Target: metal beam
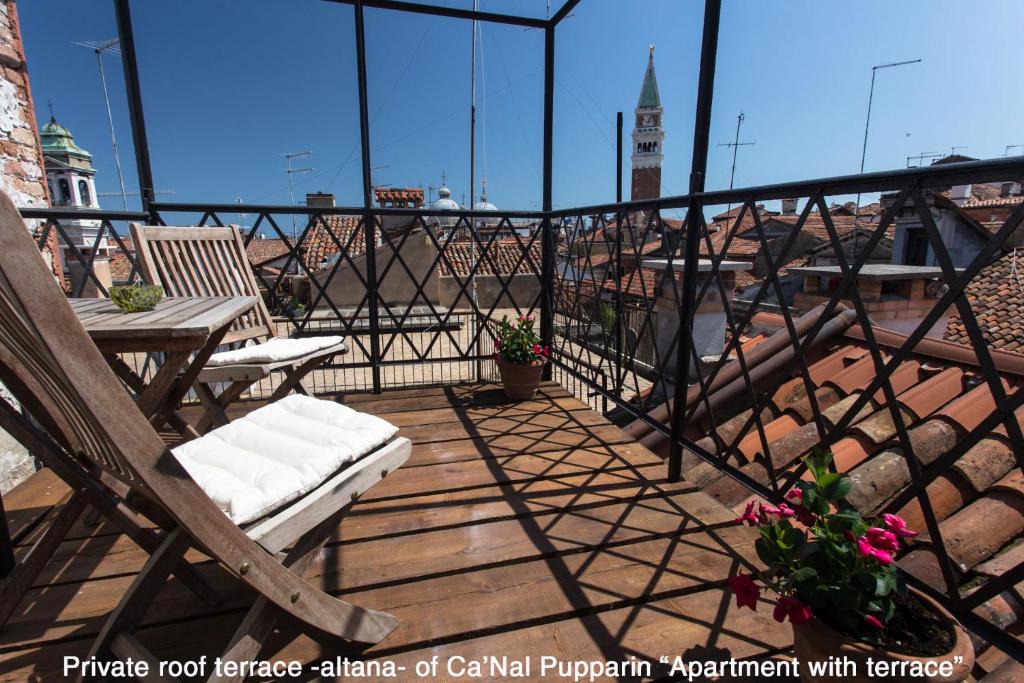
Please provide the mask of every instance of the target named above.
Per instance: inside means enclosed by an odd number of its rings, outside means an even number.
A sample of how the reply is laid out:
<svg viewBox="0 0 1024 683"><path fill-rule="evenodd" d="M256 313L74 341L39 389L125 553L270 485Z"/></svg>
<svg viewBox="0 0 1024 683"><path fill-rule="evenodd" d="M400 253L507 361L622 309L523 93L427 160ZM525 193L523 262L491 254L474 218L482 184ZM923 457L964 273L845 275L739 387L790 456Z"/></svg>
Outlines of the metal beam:
<svg viewBox="0 0 1024 683"><path fill-rule="evenodd" d="M543 134L543 172L542 209L545 214L542 225L541 312L541 325L540 334L543 345L550 346L553 342L553 337L555 249L556 249L554 231L550 214L552 207L553 130L554 57L555 41L555 29L553 24L544 29L545 47ZM543 377L546 381L551 378L552 367L549 362L545 367Z"/></svg>
<svg viewBox="0 0 1024 683"><path fill-rule="evenodd" d="M363 224L365 235L365 256L369 322L370 345L372 368L372 384L374 393L381 392L379 321L377 272L376 273L374 216L371 209L373 201L366 61L364 3L359 0L355 0L354 7L360 126L363 196Z"/></svg>
<svg viewBox="0 0 1024 683"><path fill-rule="evenodd" d="M398 0L361 0L327 0L327 1L341 4L361 4L366 7L437 16L443 16L452 18L473 20L535 28L545 28L550 24L546 19L542 19L497 13L415 3Z"/></svg>
<svg viewBox="0 0 1024 683"><path fill-rule="evenodd" d="M114 0L126 93L129 111L139 184L139 189L143 211L149 213L150 204L154 199L154 185L142 104L140 84L133 33L129 0Z"/></svg>
<svg viewBox="0 0 1024 683"><path fill-rule="evenodd" d="M681 439L683 432L683 410L693 347L693 320L696 307L696 291L699 253L698 248L700 232L703 228L702 201L693 197L704 191L709 147L709 139L721 4L721 0L705 0L705 8L697 98L689 192L691 199L687 212L682 289L679 310L680 335L677 347L676 374L674 385L674 409L672 413L672 438L670 446L668 478L674 482L681 478L682 455Z"/></svg>
<svg viewBox="0 0 1024 683"><path fill-rule="evenodd" d="M550 24L552 27L556 26L571 13L574 8L579 4L580 0L567 0L553 16L550 20Z"/></svg>

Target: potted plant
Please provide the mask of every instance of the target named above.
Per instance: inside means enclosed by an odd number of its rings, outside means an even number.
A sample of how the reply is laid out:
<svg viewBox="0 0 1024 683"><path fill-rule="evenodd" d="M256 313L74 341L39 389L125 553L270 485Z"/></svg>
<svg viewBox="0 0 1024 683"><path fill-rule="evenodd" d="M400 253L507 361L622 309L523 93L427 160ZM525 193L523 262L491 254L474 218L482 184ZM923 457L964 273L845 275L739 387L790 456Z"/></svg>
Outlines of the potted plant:
<svg viewBox="0 0 1024 683"><path fill-rule="evenodd" d="M759 528L760 536L755 545L758 556L768 569L760 574L760 582L778 596L772 615L777 622L791 621L802 681L878 681L877 664L880 660L896 666L884 678L889 681L961 682L969 675L974 661L973 645L959 623L940 605L919 591L907 588L893 561L903 539L916 535L898 515L885 514L879 519L865 519L844 500L853 484L846 474L828 471L833 456L829 450L817 450L805 460L814 481L801 481L784 496L788 502L775 506L750 500L738 522ZM761 592L754 576L740 572L727 581L739 605L756 609ZM856 671L814 667L814 663L827 664L831 657L853 661ZM875 661L874 678L869 677L868 659Z"/></svg>
<svg viewBox="0 0 1024 683"><path fill-rule="evenodd" d="M507 396L514 399L527 399L533 396L540 384L543 368L550 354L549 347L540 345L541 340L534 328L534 316L520 315L514 324L504 315L498 326L495 342L495 360L499 370L504 390Z"/></svg>

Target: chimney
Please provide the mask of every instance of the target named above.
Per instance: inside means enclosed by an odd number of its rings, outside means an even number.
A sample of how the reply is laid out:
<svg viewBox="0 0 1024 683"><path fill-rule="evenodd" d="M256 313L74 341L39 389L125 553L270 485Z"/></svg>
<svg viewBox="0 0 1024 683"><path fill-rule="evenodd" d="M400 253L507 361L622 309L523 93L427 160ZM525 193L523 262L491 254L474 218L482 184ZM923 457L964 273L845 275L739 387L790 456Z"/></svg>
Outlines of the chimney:
<svg viewBox="0 0 1024 683"><path fill-rule="evenodd" d="M960 206L972 197L971 188L973 187L969 184L961 185L953 186L950 191L950 199L956 206Z"/></svg>
<svg viewBox="0 0 1024 683"><path fill-rule="evenodd" d="M307 193L306 198L306 203L308 207L322 207L331 208L335 207L335 196L331 193L318 192L314 193Z"/></svg>
<svg viewBox="0 0 1024 683"><path fill-rule="evenodd" d="M1004 198L1012 196L1014 184L1013 182L1004 182L1001 186L1000 197Z"/></svg>
<svg viewBox="0 0 1024 683"><path fill-rule="evenodd" d="M865 264L856 277L856 287L868 316L875 326L908 335L912 333L935 306L942 292L941 284L943 276L941 269L936 267L890 264ZM815 266L788 269L792 273L802 274L804 278L803 290L795 294L793 306L799 311L805 312L822 303L827 302L843 277L840 266ZM948 321L948 309L927 332L926 337L941 339L945 333ZM840 302L850 308L855 307L851 300L845 299Z"/></svg>
<svg viewBox="0 0 1024 683"><path fill-rule="evenodd" d="M782 215L794 215L797 210L797 198L788 198L786 199L782 199Z"/></svg>

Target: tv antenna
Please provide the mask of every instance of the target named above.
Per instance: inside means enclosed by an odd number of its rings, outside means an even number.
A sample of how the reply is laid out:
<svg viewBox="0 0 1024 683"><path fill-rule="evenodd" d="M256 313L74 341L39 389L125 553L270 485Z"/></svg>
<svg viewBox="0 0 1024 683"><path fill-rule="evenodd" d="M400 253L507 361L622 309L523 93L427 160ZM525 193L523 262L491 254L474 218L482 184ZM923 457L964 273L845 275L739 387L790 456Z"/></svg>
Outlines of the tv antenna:
<svg viewBox="0 0 1024 683"><path fill-rule="evenodd" d="M118 38L113 38L102 42L92 41L74 41L73 44L93 50L95 54L107 113L113 153L124 209L128 210L127 195L122 172L112 116L112 111L109 98L102 57L106 53L120 57L120 42Z"/></svg>
<svg viewBox="0 0 1024 683"><path fill-rule="evenodd" d="M286 159L287 165L286 171L288 179L289 201L289 207L294 206L293 181L293 175L301 173L307 173L315 170L311 167L297 168L299 169L292 168L292 160L298 158L303 158L311 156L312 152L308 150L303 151L282 153ZM296 230L295 214L291 213L292 231L292 239L295 240L297 235Z"/></svg>
<svg viewBox="0 0 1024 683"><path fill-rule="evenodd" d="M1024 144L1019 144L1015 145L1006 145L1004 153L1004 157L1010 156L1010 150L1018 148L1024 150Z"/></svg>
<svg viewBox="0 0 1024 683"><path fill-rule="evenodd" d="M925 159L932 159L941 158L943 155L939 152L922 152L917 155L911 155L906 158L906 167L908 168L912 167L911 162L916 160L917 162L916 166L922 166Z"/></svg>
<svg viewBox="0 0 1024 683"><path fill-rule="evenodd" d="M738 148L742 146L754 146L757 142L740 142L740 132L742 124L745 119L745 115L741 110L738 115L734 141L727 143L720 143L718 146L732 147L732 164L731 168L729 189L732 190L734 186L734 181L737 159ZM731 210L731 202L728 207L727 212ZM652 44L651 48L652 54L654 48Z"/></svg>

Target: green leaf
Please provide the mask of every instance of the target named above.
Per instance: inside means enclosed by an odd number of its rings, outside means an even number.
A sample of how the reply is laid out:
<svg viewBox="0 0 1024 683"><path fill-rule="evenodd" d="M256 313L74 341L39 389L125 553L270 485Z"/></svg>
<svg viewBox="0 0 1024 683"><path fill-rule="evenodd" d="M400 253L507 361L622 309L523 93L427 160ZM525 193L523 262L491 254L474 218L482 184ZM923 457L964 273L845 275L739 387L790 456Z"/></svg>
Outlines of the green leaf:
<svg viewBox="0 0 1024 683"><path fill-rule="evenodd" d="M844 474L830 473L826 476L833 476L836 478L822 487L822 493L829 501L837 501L843 499L852 490L852 482L850 478Z"/></svg>
<svg viewBox="0 0 1024 683"><path fill-rule="evenodd" d="M804 566L790 573L789 578L790 581L795 584L817 578L818 572L812 567Z"/></svg>
<svg viewBox="0 0 1024 683"><path fill-rule="evenodd" d="M820 481L820 479L828 470L828 466L831 462L833 457L829 448L818 446L813 449L811 454L806 457L805 461L816 482Z"/></svg>

